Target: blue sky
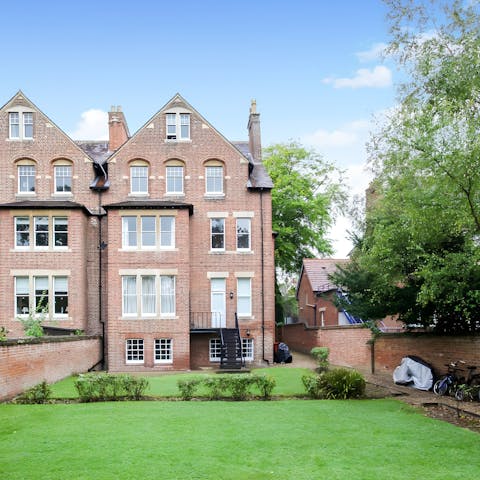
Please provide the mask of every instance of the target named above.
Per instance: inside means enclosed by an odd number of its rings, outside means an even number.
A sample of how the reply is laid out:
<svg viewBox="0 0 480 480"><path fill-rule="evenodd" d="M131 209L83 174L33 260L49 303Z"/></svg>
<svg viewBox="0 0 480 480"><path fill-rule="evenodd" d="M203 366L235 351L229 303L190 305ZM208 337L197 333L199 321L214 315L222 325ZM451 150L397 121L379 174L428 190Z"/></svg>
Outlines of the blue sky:
<svg viewBox="0 0 480 480"><path fill-rule="evenodd" d="M387 62L383 62L374 52L388 40L388 28L385 20L386 8L380 0L299 0L295 1L273 0L184 0L180 2L161 0L116 1L106 0L85 0L81 2L24 0L2 3L2 37L0 51L4 71L0 79L1 93L0 104L4 103L20 89L62 129L76 138L91 139L105 135L104 115L111 105L121 105L133 134L178 91L211 123L230 140L246 139L246 126L250 100L255 97L262 122L262 138L264 146L293 139L315 148L328 159L349 172L351 192L359 193L366 187L367 177L362 169L365 159L364 145L374 115L394 105L396 70ZM343 218L332 233L338 257L345 256L349 247L344 232L349 226Z"/></svg>

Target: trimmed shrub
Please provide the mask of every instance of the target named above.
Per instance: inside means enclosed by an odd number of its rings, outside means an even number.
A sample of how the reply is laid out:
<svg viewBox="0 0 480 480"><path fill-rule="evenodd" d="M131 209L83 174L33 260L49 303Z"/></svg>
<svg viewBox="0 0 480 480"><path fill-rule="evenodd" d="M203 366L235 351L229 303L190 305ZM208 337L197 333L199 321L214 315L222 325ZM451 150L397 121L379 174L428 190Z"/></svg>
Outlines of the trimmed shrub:
<svg viewBox="0 0 480 480"><path fill-rule="evenodd" d="M226 376L216 375L218 376L209 376L203 379L202 384L206 387L208 394L208 398L211 400L217 400L223 397L225 392L228 388L228 377Z"/></svg>
<svg viewBox="0 0 480 480"><path fill-rule="evenodd" d="M264 400L270 400L273 390L276 385L276 381L274 377L267 375L263 374L261 375L257 375L253 377L255 385L257 386Z"/></svg>
<svg viewBox="0 0 480 480"><path fill-rule="evenodd" d="M196 392L197 388L201 382L201 378L192 378L185 380L178 380L177 385L180 391L181 396L183 400L191 400Z"/></svg>
<svg viewBox="0 0 480 480"><path fill-rule="evenodd" d="M49 402L51 395L51 389L47 382L45 380L39 384L29 389L23 393L18 397L15 400L16 403L25 404L44 404Z"/></svg>
<svg viewBox="0 0 480 480"><path fill-rule="evenodd" d="M311 398L318 399L324 398L324 394L321 386L320 379L321 375L308 374L302 376L302 382L304 386L307 393Z"/></svg>
<svg viewBox="0 0 480 480"><path fill-rule="evenodd" d="M365 380L359 372L343 368L338 368L319 375L319 385L324 394L326 399L342 399L359 398L364 396L366 384Z"/></svg>
<svg viewBox="0 0 480 480"><path fill-rule="evenodd" d="M317 362L318 366L316 371L320 373L328 370L329 366L329 359L328 361L329 353L329 347L315 347L311 349L310 353L314 358Z"/></svg>
<svg viewBox="0 0 480 480"><path fill-rule="evenodd" d="M231 393L233 399L239 401L246 400L249 390L252 385L251 376L244 374L234 374L229 376L228 388Z"/></svg>

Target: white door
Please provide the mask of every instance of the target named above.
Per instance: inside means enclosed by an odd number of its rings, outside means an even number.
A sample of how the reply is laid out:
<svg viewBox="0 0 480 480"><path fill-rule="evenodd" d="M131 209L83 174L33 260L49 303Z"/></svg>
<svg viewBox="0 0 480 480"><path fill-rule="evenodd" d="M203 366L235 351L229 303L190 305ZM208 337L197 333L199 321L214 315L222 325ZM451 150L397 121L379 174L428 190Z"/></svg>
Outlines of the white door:
<svg viewBox="0 0 480 480"><path fill-rule="evenodd" d="M222 328L226 327L226 282L225 278L211 278L211 302L212 324L212 328Z"/></svg>

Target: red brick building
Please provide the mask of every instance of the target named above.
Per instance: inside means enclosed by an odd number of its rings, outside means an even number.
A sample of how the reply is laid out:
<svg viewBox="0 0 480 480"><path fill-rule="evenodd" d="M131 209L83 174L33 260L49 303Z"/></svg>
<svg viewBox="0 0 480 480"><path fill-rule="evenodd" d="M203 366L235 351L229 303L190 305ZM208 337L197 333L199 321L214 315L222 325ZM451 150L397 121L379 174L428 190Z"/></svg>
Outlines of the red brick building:
<svg viewBox="0 0 480 480"><path fill-rule="evenodd" d="M9 337L24 335L19 318L29 316L41 306L48 308L44 325L104 335L105 366L112 371L172 370L216 366L239 366L239 360L260 364L272 360L274 333L274 264L271 222L271 182L261 162L260 119L253 102L248 121L248 142L229 142L178 94L131 137L123 113L118 106L109 111L109 142L72 141L20 91L0 109L0 226L0 243L2 250L0 281L3 299L0 305L0 326L7 327Z"/></svg>

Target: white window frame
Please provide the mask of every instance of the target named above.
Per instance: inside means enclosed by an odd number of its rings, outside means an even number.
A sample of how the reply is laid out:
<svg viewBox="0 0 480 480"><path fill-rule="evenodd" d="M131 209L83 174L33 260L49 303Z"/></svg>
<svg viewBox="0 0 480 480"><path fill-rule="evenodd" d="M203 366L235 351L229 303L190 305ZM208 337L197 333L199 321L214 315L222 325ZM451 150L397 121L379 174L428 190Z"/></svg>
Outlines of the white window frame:
<svg viewBox="0 0 480 480"><path fill-rule="evenodd" d="M33 126L34 125L33 118L33 112L22 112L23 135L24 140L25 139L33 139ZM31 130L31 134L27 134L27 128Z"/></svg>
<svg viewBox="0 0 480 480"><path fill-rule="evenodd" d="M237 280L237 317L252 317L252 278L248 277L238 277ZM243 301L248 301L248 310L240 310L240 305L243 304Z"/></svg>
<svg viewBox="0 0 480 480"><path fill-rule="evenodd" d="M140 215L140 240L141 240L140 244L142 250L152 250L156 249L157 241L157 217L150 215ZM153 220L153 230L148 230L144 223L146 223L148 219ZM146 243L144 237L147 235L151 236L153 233L153 244L151 245Z"/></svg>
<svg viewBox="0 0 480 480"><path fill-rule="evenodd" d="M223 165L205 165L205 194L210 196L224 196L224 169Z"/></svg>
<svg viewBox="0 0 480 480"><path fill-rule="evenodd" d="M184 167L181 165L166 165L166 194L173 195L184 195ZM180 189L176 188L178 180L180 180ZM170 188L173 186L175 188Z"/></svg>
<svg viewBox="0 0 480 480"><path fill-rule="evenodd" d="M58 195L72 195L72 166L65 164L59 164L54 166L54 193ZM59 186L61 188L59 191Z"/></svg>
<svg viewBox="0 0 480 480"><path fill-rule="evenodd" d="M24 318L28 316L31 309L31 299L30 278L27 276L20 275L14 277L15 305L14 309L16 316L20 318ZM28 304L27 311L19 313L18 310L18 301L19 297L26 297ZM27 290L20 293L18 291L18 280L21 279L27 282Z"/></svg>
<svg viewBox="0 0 480 480"><path fill-rule="evenodd" d="M173 340L170 338L159 338L154 340L154 364L173 364Z"/></svg>
<svg viewBox="0 0 480 480"><path fill-rule="evenodd" d="M171 249L175 248L175 216L160 216L159 219L160 226L159 231L159 245L161 249ZM164 239L169 241L164 243ZM170 225L166 224L170 221ZM165 233L165 238L163 237Z"/></svg>
<svg viewBox="0 0 480 480"><path fill-rule="evenodd" d="M165 215L159 214L155 215L141 214L137 215L133 214L121 215L122 235L122 249L127 250L143 251L162 250L175 250L176 232L175 226L176 220L176 215ZM147 230L145 226L146 218L154 219L154 230ZM154 244L150 245L146 244L144 238L145 234L153 234ZM129 227L134 227L135 229L128 230Z"/></svg>
<svg viewBox="0 0 480 480"><path fill-rule="evenodd" d="M141 308L140 309L142 318L154 317L157 316L157 277L154 275L140 275L140 286L141 290L140 295L140 304ZM153 295L150 293L146 293L144 287L144 282L146 278L153 278ZM146 311L145 306L145 300L149 297L153 297L153 312L149 311Z"/></svg>
<svg viewBox="0 0 480 480"><path fill-rule="evenodd" d="M20 131L20 112L16 111L17 112L9 112L9 138L12 139L19 139L21 138Z"/></svg>
<svg viewBox="0 0 480 480"><path fill-rule="evenodd" d="M212 362L220 362L221 360L221 339L219 338L210 338L209 341L209 361Z"/></svg>
<svg viewBox="0 0 480 480"><path fill-rule="evenodd" d="M34 112L28 108L22 107L13 107L15 108L8 112L9 116L8 125L9 123L8 138L11 140L33 140L34 128Z"/></svg>
<svg viewBox="0 0 480 480"><path fill-rule="evenodd" d="M138 216L132 215L126 215L122 217L122 249L138 249ZM133 220L133 223L135 227L135 230L129 230L128 228L129 224L129 220ZM130 244L130 235L132 235L132 239L134 239L134 244Z"/></svg>
<svg viewBox="0 0 480 480"><path fill-rule="evenodd" d="M254 339L252 338L243 338L241 339L242 343L242 355L244 360L247 361L254 361Z"/></svg>
<svg viewBox="0 0 480 480"><path fill-rule="evenodd" d="M123 275L122 278L122 317L127 318L129 317L134 318L138 317L138 275ZM128 289L129 285L128 284L130 279L134 279L134 294ZM127 305L134 305L135 307L134 312L127 312ZM135 301L128 302L128 300L133 298Z"/></svg>
<svg viewBox="0 0 480 480"><path fill-rule="evenodd" d="M20 215L14 218L14 244L16 250L67 250L69 246L69 216L56 216L36 215L34 216ZM19 245L18 240L18 236L22 231L18 228L21 224L20 220L28 220L28 230L24 231L28 234L28 245ZM45 236L46 233L47 245L37 245L37 235ZM57 245L57 238L61 235L66 237L66 245ZM47 230L42 230L37 227L47 224ZM65 226L65 229L61 229L60 226ZM41 224L39 219L43 219ZM22 225L27 225L26 221Z"/></svg>
<svg viewBox="0 0 480 480"><path fill-rule="evenodd" d="M50 217L43 215L33 217L34 235L34 247L37 249L48 249L50 245L50 226L52 222L50 221ZM46 237L47 241L46 245L38 245L38 240L37 235L44 237L46 232ZM44 219L46 219L46 224L47 228L46 231L38 228L40 226L45 225Z"/></svg>
<svg viewBox="0 0 480 480"><path fill-rule="evenodd" d="M217 218L210 218L210 250L213 251L220 252L218 251L224 252L226 249L226 243L225 226L226 222L224 217ZM222 238L222 247L214 247L214 236L217 237ZM217 222L223 226L223 232L214 232L214 226Z"/></svg>
<svg viewBox="0 0 480 480"><path fill-rule="evenodd" d="M170 318L176 316L176 277L173 275L160 275L160 279L159 283L160 287L160 316ZM165 291L167 286L166 284L167 282L166 278L169 278L172 283L172 291L164 293L164 289ZM169 309L167 308L168 304L171 304L173 308Z"/></svg>
<svg viewBox="0 0 480 480"><path fill-rule="evenodd" d="M68 225L69 227L68 217L54 216L51 223L53 231L52 232L52 247L55 249L68 249ZM66 235L66 245L57 245L56 240L57 242L57 235ZM66 230L58 230L58 225L66 225Z"/></svg>
<svg viewBox="0 0 480 480"><path fill-rule="evenodd" d="M17 164L18 188L18 194L29 195L35 195L36 189L36 166L33 164ZM24 182L22 182L22 179L27 179L26 190L23 186ZM30 187L31 183L33 185ZM20 172L24 171L24 173Z"/></svg>
<svg viewBox="0 0 480 480"><path fill-rule="evenodd" d="M15 218L15 234L14 232L15 238L15 249L28 250L31 246L31 216L19 216ZM19 245L18 241L19 237L22 233L28 235L28 240L26 245ZM19 230L19 225L27 225L29 229L25 230ZM20 221L23 220L23 223Z"/></svg>
<svg viewBox="0 0 480 480"><path fill-rule="evenodd" d="M236 243L237 251L243 252L250 251L251 251L251 219L249 218L240 217L236 219ZM248 240L248 246L246 247L239 247L239 242L240 236L247 236ZM244 232L239 232L239 222L247 222L248 227L248 231L246 233Z"/></svg>
<svg viewBox="0 0 480 480"><path fill-rule="evenodd" d="M144 339L140 338L129 338L125 340L125 360L126 364L144 364L145 360L145 352ZM129 356L131 356L133 359L129 359ZM137 358L133 358L134 357L139 357Z"/></svg>
<svg viewBox="0 0 480 480"><path fill-rule="evenodd" d="M165 117L166 125L166 141L186 141L190 140L191 126L190 113L182 112L178 113L174 112L167 112Z"/></svg>
<svg viewBox="0 0 480 480"><path fill-rule="evenodd" d="M146 165L130 165L130 195L148 195L149 191L149 167ZM138 174L142 171L142 175ZM138 184L133 184L138 182ZM142 184L145 183L145 185Z"/></svg>
<svg viewBox="0 0 480 480"><path fill-rule="evenodd" d="M52 303L52 312L54 318L67 318L68 316L69 291L68 286L68 276L53 276ZM56 307L57 297L64 297L65 295L67 299L65 312L59 313L56 312ZM60 282L65 282L66 286L66 290L60 290L60 285L56 285L62 283Z"/></svg>

